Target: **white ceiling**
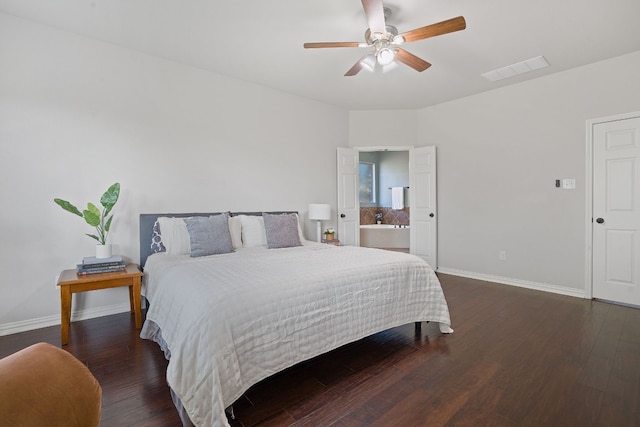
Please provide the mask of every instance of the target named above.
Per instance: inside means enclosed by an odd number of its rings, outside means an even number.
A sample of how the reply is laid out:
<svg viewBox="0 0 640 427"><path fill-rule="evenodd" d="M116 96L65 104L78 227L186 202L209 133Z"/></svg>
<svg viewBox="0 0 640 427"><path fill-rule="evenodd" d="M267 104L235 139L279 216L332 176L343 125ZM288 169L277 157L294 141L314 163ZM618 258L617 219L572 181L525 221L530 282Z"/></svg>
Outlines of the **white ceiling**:
<svg viewBox="0 0 640 427"><path fill-rule="evenodd" d="M247 0L0 0L0 11L117 45L270 87L351 110L412 109L424 107L640 50L640 0L390 0L384 4L394 11L388 22L402 32L461 15L467 20L467 30L406 44L404 48L434 65L421 74L403 64L385 74L362 71L355 77L342 76L366 51L361 48L326 49L302 49L303 42L344 41L362 42L367 25L360 0ZM547 68L493 83L481 77L482 73L543 54L551 65Z"/></svg>

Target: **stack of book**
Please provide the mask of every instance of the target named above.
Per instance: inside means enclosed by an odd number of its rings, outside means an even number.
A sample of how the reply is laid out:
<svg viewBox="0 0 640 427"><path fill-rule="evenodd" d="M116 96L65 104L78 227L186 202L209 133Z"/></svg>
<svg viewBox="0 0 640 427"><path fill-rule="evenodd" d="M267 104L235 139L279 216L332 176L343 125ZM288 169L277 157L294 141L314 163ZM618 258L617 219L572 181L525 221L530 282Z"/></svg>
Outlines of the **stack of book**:
<svg viewBox="0 0 640 427"><path fill-rule="evenodd" d="M77 264L77 275L86 275L102 273L122 271L127 267L121 256L113 256L108 258L84 257L82 264Z"/></svg>
<svg viewBox="0 0 640 427"><path fill-rule="evenodd" d="M326 239L322 239L321 242L324 243L328 244L332 244L336 246L341 246L340 241L337 239L328 240Z"/></svg>

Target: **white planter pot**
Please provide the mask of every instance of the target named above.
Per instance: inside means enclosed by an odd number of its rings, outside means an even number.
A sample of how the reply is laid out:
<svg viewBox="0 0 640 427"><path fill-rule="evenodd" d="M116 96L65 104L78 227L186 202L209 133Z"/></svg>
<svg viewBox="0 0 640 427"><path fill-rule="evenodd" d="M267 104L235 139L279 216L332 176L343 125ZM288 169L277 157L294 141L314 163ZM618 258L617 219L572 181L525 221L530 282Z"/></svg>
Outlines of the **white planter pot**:
<svg viewBox="0 0 640 427"><path fill-rule="evenodd" d="M103 245L98 244L97 246L96 244L96 258L108 258L112 256L112 249L111 244L107 244Z"/></svg>

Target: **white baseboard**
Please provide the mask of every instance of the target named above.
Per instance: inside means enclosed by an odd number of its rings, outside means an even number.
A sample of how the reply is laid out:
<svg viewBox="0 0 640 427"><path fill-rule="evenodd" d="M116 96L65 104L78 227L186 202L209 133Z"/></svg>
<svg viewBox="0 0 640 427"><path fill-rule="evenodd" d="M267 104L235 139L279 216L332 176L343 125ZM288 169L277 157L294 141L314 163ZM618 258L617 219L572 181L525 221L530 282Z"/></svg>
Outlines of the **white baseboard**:
<svg viewBox="0 0 640 427"><path fill-rule="evenodd" d="M0 325L0 336L8 335L42 328L61 324L61 316L59 315L48 316ZM101 307L72 312L71 317L71 321L83 320L131 311L128 301L127 303Z"/></svg>
<svg viewBox="0 0 640 427"><path fill-rule="evenodd" d="M582 298L587 298L585 291L582 289L568 288L544 283L528 281L517 279L471 272L443 267L438 267L438 273L448 274L463 277L509 285L535 290L543 291L575 297Z"/></svg>

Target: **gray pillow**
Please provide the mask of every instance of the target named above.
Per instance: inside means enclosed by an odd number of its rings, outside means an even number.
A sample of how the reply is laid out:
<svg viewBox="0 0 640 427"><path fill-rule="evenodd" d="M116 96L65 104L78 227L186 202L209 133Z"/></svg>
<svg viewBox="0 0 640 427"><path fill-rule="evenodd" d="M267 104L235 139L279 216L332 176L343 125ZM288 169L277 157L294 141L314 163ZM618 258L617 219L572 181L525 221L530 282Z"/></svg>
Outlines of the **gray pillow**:
<svg viewBox="0 0 640 427"><path fill-rule="evenodd" d="M298 230L297 215L295 214L273 214L263 213L264 224L268 248L284 248L288 247L301 246L301 244Z"/></svg>
<svg viewBox="0 0 640 427"><path fill-rule="evenodd" d="M233 248L228 223L228 214L220 214L207 217L193 217L184 219L189 234L191 247L191 257L198 257L210 255L230 253L233 252Z"/></svg>

